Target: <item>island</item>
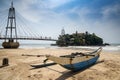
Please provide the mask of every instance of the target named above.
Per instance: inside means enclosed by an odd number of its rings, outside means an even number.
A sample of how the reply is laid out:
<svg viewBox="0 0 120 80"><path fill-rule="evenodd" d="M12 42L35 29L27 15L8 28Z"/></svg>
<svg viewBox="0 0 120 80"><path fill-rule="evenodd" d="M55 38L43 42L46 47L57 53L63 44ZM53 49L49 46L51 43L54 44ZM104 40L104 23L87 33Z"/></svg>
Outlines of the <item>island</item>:
<svg viewBox="0 0 120 80"><path fill-rule="evenodd" d="M94 33L90 34L87 30L85 33L79 33L76 31L75 33L71 34L67 34L59 35L57 42L56 40L56 45L61 46L98 46L105 45L103 43L103 39L102 38L98 36Z"/></svg>

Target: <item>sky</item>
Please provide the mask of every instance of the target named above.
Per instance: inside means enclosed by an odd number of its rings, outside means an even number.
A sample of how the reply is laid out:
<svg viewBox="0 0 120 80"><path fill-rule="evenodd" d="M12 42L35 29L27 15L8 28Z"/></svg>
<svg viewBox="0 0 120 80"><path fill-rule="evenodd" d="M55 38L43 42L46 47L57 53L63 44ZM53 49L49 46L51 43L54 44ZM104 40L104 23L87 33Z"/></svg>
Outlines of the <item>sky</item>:
<svg viewBox="0 0 120 80"><path fill-rule="evenodd" d="M81 33L87 31L90 33L94 33L100 37L103 38L104 42L111 43L120 43L120 36L119 38L120 30L120 0L13 0L14 8L15 6L16 11L16 15L18 15L17 19L16 17L18 27L21 25L27 32L29 28L31 30L30 31L36 34L43 36L49 36L53 38L57 38L61 33L62 28L66 29L65 30L65 33L71 34L77 31ZM0 14L5 11L7 12L6 15L8 15L8 13L7 11L11 5L11 2L12 0L0 0ZM19 29L20 30L23 31L25 31L21 29L23 28L19 28L18 33L19 32L20 33ZM23 19L23 22L18 19ZM0 16L1 18L1 14Z"/></svg>

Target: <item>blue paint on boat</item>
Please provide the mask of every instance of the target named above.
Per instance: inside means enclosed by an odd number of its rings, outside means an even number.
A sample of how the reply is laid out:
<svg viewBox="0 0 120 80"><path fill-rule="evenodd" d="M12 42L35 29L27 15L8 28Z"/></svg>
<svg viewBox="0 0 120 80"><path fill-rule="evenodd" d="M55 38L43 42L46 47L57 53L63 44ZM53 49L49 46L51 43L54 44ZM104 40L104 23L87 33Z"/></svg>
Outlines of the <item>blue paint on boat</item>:
<svg viewBox="0 0 120 80"><path fill-rule="evenodd" d="M76 71L84 69L94 64L95 64L99 57L99 55L95 57L86 61L81 62L72 64L62 65L60 65L67 69L74 71Z"/></svg>

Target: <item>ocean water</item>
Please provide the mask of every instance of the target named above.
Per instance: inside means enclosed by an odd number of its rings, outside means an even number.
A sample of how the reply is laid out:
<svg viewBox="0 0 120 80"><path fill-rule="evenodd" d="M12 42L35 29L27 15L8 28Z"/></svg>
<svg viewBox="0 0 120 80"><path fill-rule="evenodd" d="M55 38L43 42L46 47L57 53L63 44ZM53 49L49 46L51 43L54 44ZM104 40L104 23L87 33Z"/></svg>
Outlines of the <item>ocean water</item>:
<svg viewBox="0 0 120 80"><path fill-rule="evenodd" d="M94 50L99 48L101 46L73 46L65 47L51 46L51 44L21 44L20 48L39 48L37 49L42 48L67 48L65 49L69 48L73 49L71 48L76 49L93 49ZM114 44L109 45L111 46L102 46L103 50L106 51L119 51L120 53L120 44L115 44L117 45Z"/></svg>
<svg viewBox="0 0 120 80"><path fill-rule="evenodd" d="M90 49L94 50L100 48L98 47L103 47L101 48L105 51L115 51L120 52L120 45L112 45L108 46L70 46L70 48L83 49Z"/></svg>
<svg viewBox="0 0 120 80"><path fill-rule="evenodd" d="M92 50L97 49L101 46L73 46L65 47L51 46L51 44L47 43L42 43L44 44L38 43L40 44L34 43L24 43L20 44L20 47L18 48L29 49L41 49L45 48L43 49L48 48L64 48L69 49L67 48L74 49L94 49ZM112 44L109 46L102 46L103 50L108 51L119 51L120 53L120 44ZM0 48L2 48L2 46L0 43Z"/></svg>
<svg viewBox="0 0 120 80"><path fill-rule="evenodd" d="M32 49L36 48L34 49L45 48L57 48L57 46L51 46L51 44L21 44L19 48L34 48Z"/></svg>

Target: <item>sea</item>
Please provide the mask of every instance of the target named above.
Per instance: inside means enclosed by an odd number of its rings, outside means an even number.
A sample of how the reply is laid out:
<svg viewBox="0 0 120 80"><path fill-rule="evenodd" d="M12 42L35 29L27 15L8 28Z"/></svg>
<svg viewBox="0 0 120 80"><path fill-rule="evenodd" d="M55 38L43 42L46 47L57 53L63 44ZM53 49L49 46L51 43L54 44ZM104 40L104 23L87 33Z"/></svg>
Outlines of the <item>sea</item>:
<svg viewBox="0 0 120 80"><path fill-rule="evenodd" d="M18 48L23 49L45 49L50 48L51 49L62 48L66 49L64 48L69 49L93 49L93 50L98 48L102 46L74 46L63 47L53 46L50 45L55 43L47 43L43 42L45 43L20 43L20 47ZM120 44L111 44L108 46L103 46L102 47L104 51L115 51L120 52ZM2 43L0 43L0 48L2 48Z"/></svg>

